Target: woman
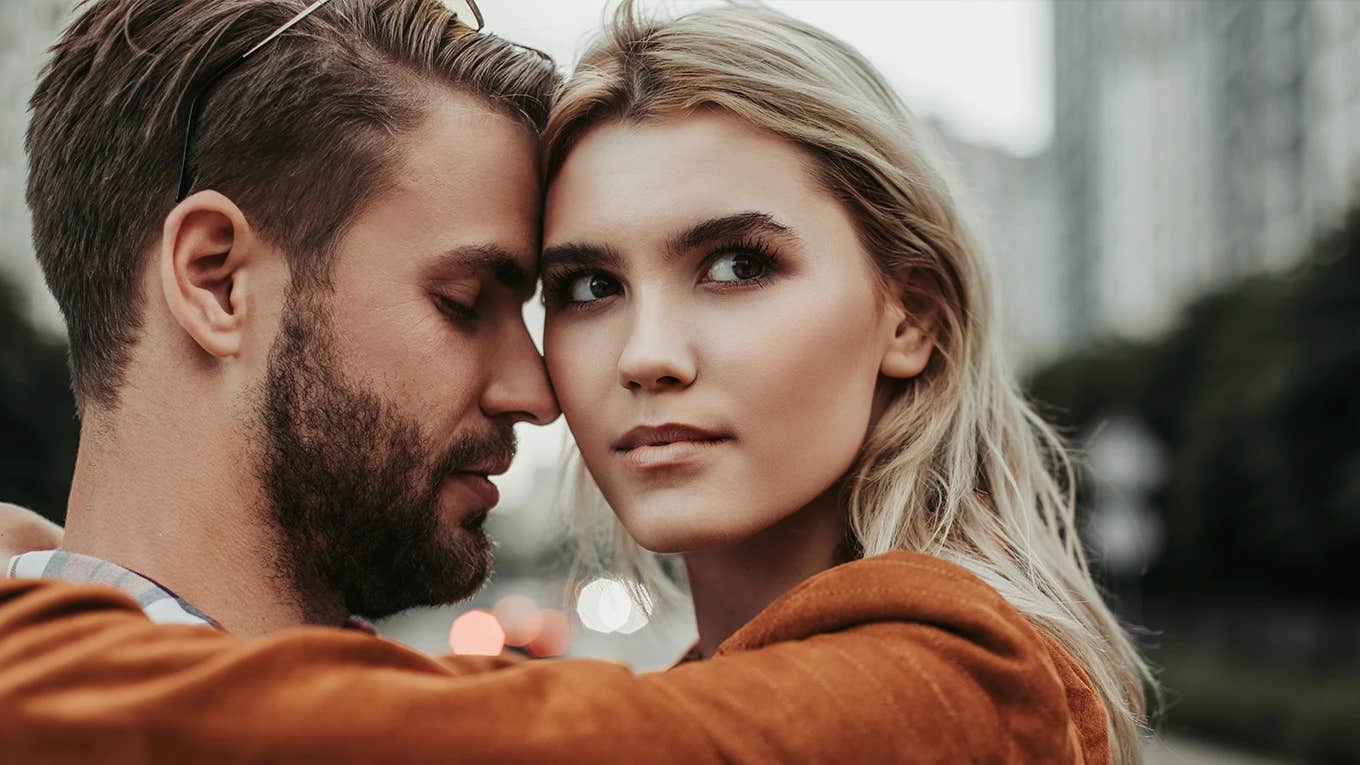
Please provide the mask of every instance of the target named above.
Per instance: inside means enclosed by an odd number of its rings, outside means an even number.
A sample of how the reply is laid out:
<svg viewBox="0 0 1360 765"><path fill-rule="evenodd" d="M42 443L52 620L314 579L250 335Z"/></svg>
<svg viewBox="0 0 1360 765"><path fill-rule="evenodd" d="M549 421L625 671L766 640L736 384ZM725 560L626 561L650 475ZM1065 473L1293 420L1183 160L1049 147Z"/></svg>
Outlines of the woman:
<svg viewBox="0 0 1360 765"><path fill-rule="evenodd" d="M661 24L641 21L628 1L605 36L586 53L550 116L544 150L548 190L544 236L545 356L557 395L584 461L578 514L583 556L629 582L656 583L655 552L682 554L700 631L694 656L711 657L727 638L793 585L840 562L900 550L925 552L967 570L994 589L1080 665L1100 693L1115 762L1137 762L1147 669L1092 582L1074 525L1070 467L1060 442L1019 395L1001 360L984 266L965 234L945 186L926 162L905 108L875 69L848 45L769 8L741 6L698 11Z"/></svg>
<svg viewBox="0 0 1360 765"><path fill-rule="evenodd" d="M562 95L547 132L546 355L557 391L591 474L622 523L582 538L634 581L656 568L638 549L684 553L701 633L695 661L649 676L588 660L523 663L460 656L438 661L354 631L303 627L252 641L202 627L151 625L136 603L111 591L56 582L0 581L0 741L38 761L80 761L96 748L110 761L446 762L450 756L477 762L1129 762L1137 760L1141 663L1091 584L1072 526L1070 499L1048 469L1064 463L1060 446L1008 385L991 338L984 279L943 191L910 142L904 110L870 67L841 43L772 11L742 7L705 11L655 26L634 22L627 3L608 37L592 50Z"/></svg>

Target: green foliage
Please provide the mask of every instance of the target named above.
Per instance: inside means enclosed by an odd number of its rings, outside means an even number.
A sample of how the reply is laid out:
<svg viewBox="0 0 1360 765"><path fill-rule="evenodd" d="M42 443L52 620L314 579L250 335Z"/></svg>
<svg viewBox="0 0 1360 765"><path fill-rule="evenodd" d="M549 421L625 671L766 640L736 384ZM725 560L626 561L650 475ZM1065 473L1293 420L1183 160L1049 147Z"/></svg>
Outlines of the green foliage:
<svg viewBox="0 0 1360 765"><path fill-rule="evenodd" d="M1319 241L1302 264L1291 273L1257 276L1206 296L1191 305L1176 330L1151 342L1112 341L1080 352L1038 371L1029 386L1045 412L1070 434L1086 433L1112 412L1132 412L1145 421L1168 449L1170 472L1152 500L1163 513L1167 547L1143 580L1144 591L1174 596L1305 593L1331 601L1355 602L1351 562L1360 552L1360 210L1356 210L1340 230Z"/></svg>
<svg viewBox="0 0 1360 765"><path fill-rule="evenodd" d="M1159 654L1165 679L1173 690L1170 694L1168 716L1171 728L1189 731L1193 736L1216 738L1317 763L1352 763L1360 761L1360 732L1354 724L1360 717L1360 668L1353 667L1337 672L1302 672L1259 666L1248 668L1205 652Z"/></svg>
<svg viewBox="0 0 1360 765"><path fill-rule="evenodd" d="M1317 762L1360 762L1360 666L1352 637L1357 619L1353 564L1360 555L1360 209L1355 210L1342 229L1319 241L1298 268L1286 274L1256 276L1206 296L1190 306L1173 332L1149 342L1112 341L1080 351L1037 372L1029 387L1045 412L1071 436L1080 438L1113 413L1131 413L1142 419L1167 449L1168 473L1150 500L1163 516L1165 546L1136 587L1123 581L1124 590L1139 593L1127 602L1172 606L1182 617L1166 620L1151 612L1125 614L1152 630L1151 660L1163 668L1162 681L1167 689L1166 726ZM1255 614L1247 621L1222 622L1213 614L1231 603L1254 603ZM1299 643L1281 634L1336 635L1333 639Z"/></svg>
<svg viewBox="0 0 1360 765"><path fill-rule="evenodd" d="M0 499L30 507L58 522L63 521L75 458L78 430L64 347L61 343L47 338L34 328L23 313L17 290L0 275Z"/></svg>

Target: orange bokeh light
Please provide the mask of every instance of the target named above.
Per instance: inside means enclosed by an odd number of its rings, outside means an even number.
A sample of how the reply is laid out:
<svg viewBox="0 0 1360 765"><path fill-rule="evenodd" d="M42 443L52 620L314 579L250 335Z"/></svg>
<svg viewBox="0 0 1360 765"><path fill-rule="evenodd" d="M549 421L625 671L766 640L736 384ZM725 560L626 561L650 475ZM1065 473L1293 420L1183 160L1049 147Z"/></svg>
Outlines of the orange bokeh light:
<svg viewBox="0 0 1360 765"><path fill-rule="evenodd" d="M493 614L480 610L475 610L464 613L454 620L450 628L449 645L454 654L498 656L504 648L506 635L504 630Z"/></svg>
<svg viewBox="0 0 1360 765"><path fill-rule="evenodd" d="M539 635L526 646L527 653L535 657L561 656L566 653L570 645L570 630L569 621L566 613L556 609L543 609L541 613L541 629Z"/></svg>
<svg viewBox="0 0 1360 765"><path fill-rule="evenodd" d="M505 641L507 645L522 647L528 645L538 638L542 630L543 622L542 613L533 600L526 596L518 594L513 594L500 599L494 607L493 612L505 631Z"/></svg>

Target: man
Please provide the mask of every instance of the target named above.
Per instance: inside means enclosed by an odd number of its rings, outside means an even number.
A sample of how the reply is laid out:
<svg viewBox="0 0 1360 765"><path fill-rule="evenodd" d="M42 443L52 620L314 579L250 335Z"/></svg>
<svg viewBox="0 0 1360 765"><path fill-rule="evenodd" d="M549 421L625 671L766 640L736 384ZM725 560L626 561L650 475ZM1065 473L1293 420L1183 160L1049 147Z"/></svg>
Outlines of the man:
<svg viewBox="0 0 1360 765"><path fill-rule="evenodd" d="M912 576L847 580L836 570L805 583L799 594L832 593L843 611L807 606L827 598L787 597L731 639L718 658L644 676L605 662L426 657L360 631L333 629L353 613L374 616L469 595L485 577L490 557L480 521L497 497L485 476L503 471L512 453L511 424L553 420L557 408L519 312L532 287L539 205L533 130L542 122L554 76L543 57L469 30L433 0L334 0L274 38L302 9L299 0L100 0L87 6L56 47L35 95L28 147L36 249L70 328L72 372L83 428L63 550L19 556L0 588L0 749L7 762L710 762L880 761L962 748L949 731L967 723L971 741L1012 741L1011 725L1024 724L1033 749L1002 744L1010 759L1071 750L1073 731L1061 685L1032 629L999 599L979 603L959 573L922 563ZM970 717L942 729L917 718L896 742L866 742L863 731L895 727L906 710ZM878 683L864 664L922 675L921 683ZM889 632L907 640L905 654L878 639ZM976 703L983 685L1003 702Z"/></svg>
<svg viewBox="0 0 1360 765"><path fill-rule="evenodd" d="M19 557L12 574L117 582L162 621L215 622L237 634L260 634L299 624L342 624L351 613L375 618L413 606L453 602L474 593L490 569L490 546L480 526L496 495L486 476L505 471L514 450L512 423L552 421L558 411L520 312L535 282L539 198L534 144L557 76L546 57L460 25L451 12L432 2L332 3L297 21L297 33L272 40L225 77L217 73L296 14L298 2L113 1L90 4L55 46L32 101L29 190L36 253L68 322L73 383L83 424L62 552Z"/></svg>

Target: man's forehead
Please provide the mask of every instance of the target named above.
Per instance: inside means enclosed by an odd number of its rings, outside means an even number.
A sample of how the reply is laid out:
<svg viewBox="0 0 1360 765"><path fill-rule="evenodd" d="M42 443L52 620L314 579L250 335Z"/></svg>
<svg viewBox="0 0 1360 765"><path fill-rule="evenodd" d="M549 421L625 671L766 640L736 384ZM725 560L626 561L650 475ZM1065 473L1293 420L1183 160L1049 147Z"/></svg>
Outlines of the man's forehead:
<svg viewBox="0 0 1360 765"><path fill-rule="evenodd" d="M386 189L375 199L374 208L387 208L381 217L387 234L417 245L409 249L422 256L422 269L446 273L486 270L504 285L531 288L536 275L541 225L541 197L536 138L522 123L479 98L454 92L433 99L421 125L398 139L402 158Z"/></svg>

